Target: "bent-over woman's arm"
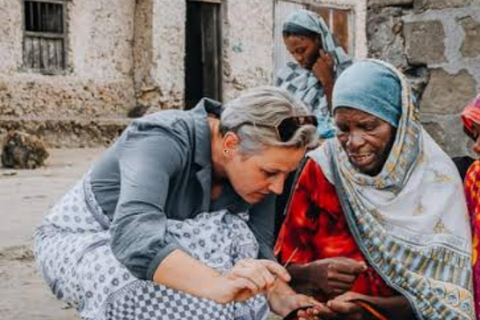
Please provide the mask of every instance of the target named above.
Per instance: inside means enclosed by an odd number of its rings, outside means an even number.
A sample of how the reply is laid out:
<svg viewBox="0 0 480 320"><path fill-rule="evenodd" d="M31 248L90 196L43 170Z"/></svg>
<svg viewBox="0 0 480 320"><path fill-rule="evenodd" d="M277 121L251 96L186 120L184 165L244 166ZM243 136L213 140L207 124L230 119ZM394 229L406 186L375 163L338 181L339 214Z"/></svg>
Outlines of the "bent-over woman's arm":
<svg viewBox="0 0 480 320"><path fill-rule="evenodd" d="M146 133L132 130L128 132L119 149L120 194L110 230L112 235L111 248L116 258L134 275L139 279L152 280L154 272L165 257L175 250L181 250L189 252L172 239L166 239L167 216L164 211L169 189L174 176L180 174L186 157L183 153L179 141L167 133L160 131Z"/></svg>

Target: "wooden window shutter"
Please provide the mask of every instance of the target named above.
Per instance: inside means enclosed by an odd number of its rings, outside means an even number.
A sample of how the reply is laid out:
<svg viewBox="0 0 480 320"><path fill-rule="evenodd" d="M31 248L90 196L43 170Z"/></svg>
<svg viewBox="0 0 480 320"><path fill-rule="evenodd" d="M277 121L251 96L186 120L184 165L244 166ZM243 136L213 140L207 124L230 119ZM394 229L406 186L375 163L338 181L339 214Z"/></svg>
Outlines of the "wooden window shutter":
<svg viewBox="0 0 480 320"><path fill-rule="evenodd" d="M330 29L339 43L348 54L352 48L350 48L350 41L351 41L349 33L349 22L350 10L346 9L340 9L327 7L323 7L308 5L307 9L317 13L324 19L327 25Z"/></svg>

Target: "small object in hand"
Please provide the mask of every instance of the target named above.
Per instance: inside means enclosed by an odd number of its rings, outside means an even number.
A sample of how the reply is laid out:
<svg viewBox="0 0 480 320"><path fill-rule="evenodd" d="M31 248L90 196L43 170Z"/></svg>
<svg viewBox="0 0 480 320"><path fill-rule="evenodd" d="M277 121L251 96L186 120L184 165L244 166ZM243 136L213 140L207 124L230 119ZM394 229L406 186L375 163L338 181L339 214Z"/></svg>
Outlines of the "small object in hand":
<svg viewBox="0 0 480 320"><path fill-rule="evenodd" d="M383 314L382 314L378 308L369 302L365 300L361 299L354 299L349 301L359 305L366 311L371 315L375 317L376 320L388 320L388 318Z"/></svg>
<svg viewBox="0 0 480 320"><path fill-rule="evenodd" d="M283 267L286 268L288 267L290 263L293 259L297 252L299 248L297 247L292 253L286 262Z"/></svg>

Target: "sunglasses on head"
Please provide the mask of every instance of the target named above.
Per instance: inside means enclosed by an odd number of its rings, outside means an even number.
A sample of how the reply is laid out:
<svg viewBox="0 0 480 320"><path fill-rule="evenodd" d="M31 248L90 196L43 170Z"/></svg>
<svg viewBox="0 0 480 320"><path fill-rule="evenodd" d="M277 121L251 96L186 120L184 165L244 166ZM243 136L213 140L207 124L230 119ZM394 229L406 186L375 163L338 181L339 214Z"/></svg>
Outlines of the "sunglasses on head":
<svg viewBox="0 0 480 320"><path fill-rule="evenodd" d="M271 128L275 129L277 135L281 142L285 142L289 141L295 134L300 127L307 125L311 125L317 127L318 123L316 117L312 115L306 116L293 116L285 118L277 125L271 125L255 123L251 121L246 121L241 123L231 129L236 132L241 126L248 125L259 127L264 127Z"/></svg>

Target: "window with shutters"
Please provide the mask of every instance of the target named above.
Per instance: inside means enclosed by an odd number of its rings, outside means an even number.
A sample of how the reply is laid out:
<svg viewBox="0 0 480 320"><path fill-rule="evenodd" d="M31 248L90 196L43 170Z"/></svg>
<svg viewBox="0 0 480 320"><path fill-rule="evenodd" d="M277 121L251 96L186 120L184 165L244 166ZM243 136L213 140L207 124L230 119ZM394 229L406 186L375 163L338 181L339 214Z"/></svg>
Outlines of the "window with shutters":
<svg viewBox="0 0 480 320"><path fill-rule="evenodd" d="M346 52L351 54L351 48L353 44L350 40L350 36L349 32L350 24L351 10L347 9L343 9L327 7L312 5L307 5L305 9L315 12L324 19L329 28L335 36L338 42L343 48Z"/></svg>
<svg viewBox="0 0 480 320"><path fill-rule="evenodd" d="M282 29L283 22L290 13L299 9L306 9L315 12L322 17L334 35L338 42L349 55L354 56L354 40L355 35L352 30L353 12L352 8L335 7L331 5L318 3L306 2L292 0L288 1L277 0L275 4L275 70L277 71L284 66L289 61L294 60L287 51L283 42Z"/></svg>
<svg viewBox="0 0 480 320"><path fill-rule="evenodd" d="M23 57L23 68L44 74L55 74L60 73L66 69L66 24L65 20L66 12L66 5L65 1L49 0L50 1L38 0L37 1L23 0L24 22Z"/></svg>

